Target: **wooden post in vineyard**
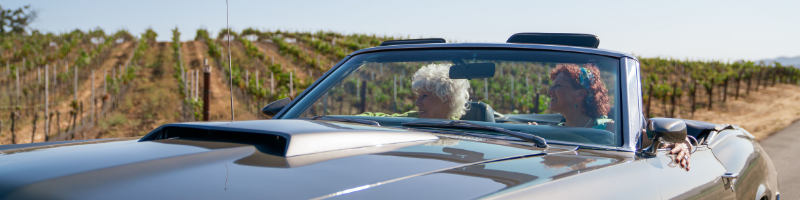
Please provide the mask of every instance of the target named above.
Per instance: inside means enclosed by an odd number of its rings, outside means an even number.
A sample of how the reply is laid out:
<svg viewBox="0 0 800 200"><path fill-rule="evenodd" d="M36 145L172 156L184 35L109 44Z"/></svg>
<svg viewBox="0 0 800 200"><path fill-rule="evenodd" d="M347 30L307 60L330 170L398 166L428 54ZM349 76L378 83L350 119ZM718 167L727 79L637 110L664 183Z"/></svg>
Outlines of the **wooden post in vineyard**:
<svg viewBox="0 0 800 200"><path fill-rule="evenodd" d="M758 75L756 79L755 91L757 92L759 89L760 83L761 85L761 80L762 70L759 70L758 73Z"/></svg>
<svg viewBox="0 0 800 200"><path fill-rule="evenodd" d="M696 97L697 85L697 81L695 80L692 81L692 86L690 87L691 97L691 110L692 116L693 116L696 109Z"/></svg>
<svg viewBox="0 0 800 200"><path fill-rule="evenodd" d="M293 79L293 72L290 72L289 87L290 85L290 95L293 99L294 98L294 94Z"/></svg>
<svg viewBox="0 0 800 200"><path fill-rule="evenodd" d="M779 72L780 69L776 68L774 69L773 70L773 77L774 77L772 85L773 87L777 84L776 83L781 81L780 73Z"/></svg>
<svg viewBox="0 0 800 200"><path fill-rule="evenodd" d="M367 84L366 80L361 80L361 86L360 91L361 95L360 99L361 101L360 108L360 112L358 113L362 113L366 112L366 91L366 84Z"/></svg>
<svg viewBox="0 0 800 200"><path fill-rule="evenodd" d="M15 124L17 117L16 112L16 108L14 108L10 115L11 122L11 126L10 130L11 134L11 140L12 144L16 144L16 139L15 128L16 122Z"/></svg>
<svg viewBox="0 0 800 200"><path fill-rule="evenodd" d="M484 102L485 100L488 104L488 78L484 78Z"/></svg>
<svg viewBox="0 0 800 200"><path fill-rule="evenodd" d="M752 84L752 80L754 73L752 70L751 71L747 73L748 80L747 83L746 94L750 95L749 94L749 92Z"/></svg>
<svg viewBox="0 0 800 200"><path fill-rule="evenodd" d="M741 83L741 79L744 73L744 69L742 69L736 78L737 85L736 87L735 96L735 100L738 100L740 87Z"/></svg>
<svg viewBox="0 0 800 200"><path fill-rule="evenodd" d="M723 103L725 103L727 98L727 89L730 77L730 75L724 78L723 91Z"/></svg>
<svg viewBox="0 0 800 200"><path fill-rule="evenodd" d="M674 118L675 117L676 103L676 96L678 96L677 91L678 86L677 83L673 83L673 91L671 97L671 106L670 117Z"/></svg>
<svg viewBox="0 0 800 200"><path fill-rule="evenodd" d="M94 119L95 107L96 105L94 92L95 90L95 82L94 80L95 74L93 69L91 72L91 87L90 91L91 95L91 108L92 106L90 117L90 124L94 125L95 117Z"/></svg>
<svg viewBox="0 0 800 200"><path fill-rule="evenodd" d="M16 89L16 104L17 108L14 108L15 110L20 107L20 83L19 68L18 66L15 70Z"/></svg>
<svg viewBox="0 0 800 200"><path fill-rule="evenodd" d="M78 81L78 67L77 64L74 68L74 100L77 101L77 97Z"/></svg>
<svg viewBox="0 0 800 200"><path fill-rule="evenodd" d="M255 77L256 89L259 89L260 92L260 86L259 71L261 70L256 70Z"/></svg>
<svg viewBox="0 0 800 200"><path fill-rule="evenodd" d="M199 100L198 99L199 93L199 79L200 71L198 70L194 70L195 72L195 76L194 84L195 82L194 90L195 88L194 97L195 101Z"/></svg>
<svg viewBox="0 0 800 200"><path fill-rule="evenodd" d="M392 101L393 108L393 112L395 113L399 112L397 110L398 105L397 104L397 78L396 74L393 78L393 103Z"/></svg>
<svg viewBox="0 0 800 200"><path fill-rule="evenodd" d="M270 95L274 95L274 90L275 86L274 81L274 72L270 72Z"/></svg>
<svg viewBox="0 0 800 200"><path fill-rule="evenodd" d="M509 72L510 82L510 89L511 103L511 112L513 113L514 109L515 111L514 90L514 78L512 74L510 73Z"/></svg>
<svg viewBox="0 0 800 200"><path fill-rule="evenodd" d="M206 58L205 62L203 82L204 82L203 105L203 121L209 121L210 109L210 86L211 82L210 81L211 69L208 65L207 59Z"/></svg>
<svg viewBox="0 0 800 200"><path fill-rule="evenodd" d="M709 111L712 110L712 102L714 94L713 95L713 90L715 82L715 79L712 77L710 80L709 87L707 88L708 96L708 109Z"/></svg>
<svg viewBox="0 0 800 200"><path fill-rule="evenodd" d="M653 83L650 83L650 87L648 93L647 108L646 112L646 116L644 117L649 118L651 115L651 102L652 102L654 97L653 96L654 91L655 87Z"/></svg>
<svg viewBox="0 0 800 200"><path fill-rule="evenodd" d="M49 65L46 65L45 68L45 100L44 104L45 110L45 131L44 129L45 135L45 140L46 142L49 138L49 118L50 120L49 111L49 104L48 106L49 100L49 83L48 79L49 75Z"/></svg>
<svg viewBox="0 0 800 200"><path fill-rule="evenodd" d="M31 142L29 143L34 143L35 136L37 125L36 127L38 116L39 115L38 112L34 112L33 123L31 139Z"/></svg>

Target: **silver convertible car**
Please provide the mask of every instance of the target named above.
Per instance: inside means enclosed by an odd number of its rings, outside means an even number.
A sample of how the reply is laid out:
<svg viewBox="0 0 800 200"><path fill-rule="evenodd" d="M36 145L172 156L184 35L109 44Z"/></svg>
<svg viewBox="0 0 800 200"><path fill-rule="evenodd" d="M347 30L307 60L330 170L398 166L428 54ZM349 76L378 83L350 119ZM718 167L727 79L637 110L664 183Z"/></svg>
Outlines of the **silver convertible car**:
<svg viewBox="0 0 800 200"><path fill-rule="evenodd" d="M738 126L668 118L646 118L642 113L641 75L637 58L628 54L598 49L599 38L586 34L518 33L505 43L447 43L442 39L426 39L386 41L381 46L354 51L295 98L275 101L261 110L271 120L177 123L163 125L141 138L85 140L0 146L0 199L759 199L778 200L779 195L776 171L770 159L751 134ZM672 154L669 148L687 142L692 144L687 154ZM676 161L676 156L691 161L691 165Z"/></svg>

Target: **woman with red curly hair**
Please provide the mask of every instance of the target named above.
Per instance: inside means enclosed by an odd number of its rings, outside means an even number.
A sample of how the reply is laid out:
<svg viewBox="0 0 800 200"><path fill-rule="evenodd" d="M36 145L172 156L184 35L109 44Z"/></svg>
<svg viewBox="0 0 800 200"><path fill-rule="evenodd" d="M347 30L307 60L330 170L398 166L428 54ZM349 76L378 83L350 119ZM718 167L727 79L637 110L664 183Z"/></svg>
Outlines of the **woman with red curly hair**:
<svg viewBox="0 0 800 200"><path fill-rule="evenodd" d="M550 78L553 82L547 93L551 98L549 107L552 112L559 113L564 117L564 122L560 125L571 127L581 127L603 129L613 132L613 121L607 117L610 108L607 88L600 78L598 68L592 64L588 64L584 67L574 64L559 64L549 74Z"/></svg>

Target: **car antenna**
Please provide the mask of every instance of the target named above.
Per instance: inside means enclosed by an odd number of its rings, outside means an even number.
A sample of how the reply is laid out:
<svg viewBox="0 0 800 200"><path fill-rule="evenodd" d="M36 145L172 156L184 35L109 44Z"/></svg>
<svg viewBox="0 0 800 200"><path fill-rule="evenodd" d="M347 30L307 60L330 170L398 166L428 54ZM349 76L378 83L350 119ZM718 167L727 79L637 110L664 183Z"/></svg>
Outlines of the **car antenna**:
<svg viewBox="0 0 800 200"><path fill-rule="evenodd" d="M230 97L230 102L231 108L230 106L231 112L231 122L234 122L234 115L233 98L232 85L233 87L232 80L233 79L232 72L232 64L230 40L232 35L231 32L229 24L228 0L226 0L226 23L227 31L228 53L229 63L230 91L231 99Z"/></svg>

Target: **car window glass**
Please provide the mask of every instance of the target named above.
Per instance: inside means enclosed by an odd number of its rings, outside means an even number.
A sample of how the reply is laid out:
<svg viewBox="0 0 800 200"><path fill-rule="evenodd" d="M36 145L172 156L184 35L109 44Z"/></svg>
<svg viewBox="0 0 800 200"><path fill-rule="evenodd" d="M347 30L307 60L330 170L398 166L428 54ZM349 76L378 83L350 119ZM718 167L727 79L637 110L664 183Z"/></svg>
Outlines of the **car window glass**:
<svg viewBox="0 0 800 200"><path fill-rule="evenodd" d="M427 113L453 111L452 99L439 97L457 94L461 91L468 96L463 114L455 116L449 115L439 115L435 120L453 120L458 119L525 132L548 131L537 133L555 140L616 146L619 116L617 108L619 60L615 58L577 53L544 51L497 50L424 50L369 53L355 56L345 63L305 96L297 105L289 110L285 118L309 118L322 115L361 118L377 121L386 126L398 126L403 122L434 116L423 116ZM415 74L422 69L438 66L440 70L455 65L463 66L486 67L494 64L494 74L466 73L476 78L450 80L465 81L468 87L449 87L434 84L418 87L417 92L445 87L444 92L416 93L414 88ZM594 96L606 97L602 104L606 110L602 115L594 113L589 119L583 118L582 126L567 127L563 113L576 112L589 116L587 111L571 111L570 107L589 110ZM551 73L559 68L570 68L579 73L577 85L569 85L569 90L560 91L558 87L568 87L551 78ZM586 91L595 90L596 86L580 84L580 78L597 77L606 91L593 94ZM428 82L451 79L449 75L436 74L427 69ZM570 92L584 90L584 94L577 97ZM483 68L468 68L472 71L479 71ZM578 101L574 98L583 98L587 102ZM560 99L551 97L564 94ZM540 126L528 125L533 121ZM582 128L595 130L578 131ZM477 132L483 134L492 134L484 132ZM554 132L564 133L559 135Z"/></svg>

